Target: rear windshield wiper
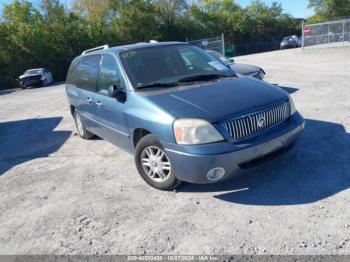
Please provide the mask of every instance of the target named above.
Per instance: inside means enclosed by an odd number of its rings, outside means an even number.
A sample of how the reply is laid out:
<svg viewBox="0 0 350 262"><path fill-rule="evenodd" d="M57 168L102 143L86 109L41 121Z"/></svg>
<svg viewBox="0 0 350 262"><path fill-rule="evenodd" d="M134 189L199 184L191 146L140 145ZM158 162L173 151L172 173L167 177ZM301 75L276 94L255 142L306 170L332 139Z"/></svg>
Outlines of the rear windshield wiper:
<svg viewBox="0 0 350 262"><path fill-rule="evenodd" d="M178 85L178 83L176 82L154 82L156 83L152 83L144 85L137 87L137 89L151 88L154 87L173 87Z"/></svg>
<svg viewBox="0 0 350 262"><path fill-rule="evenodd" d="M180 82L185 82L200 81L204 81L216 79L223 77L232 77L228 75L218 74L198 74L200 75L196 75L183 78L178 80Z"/></svg>

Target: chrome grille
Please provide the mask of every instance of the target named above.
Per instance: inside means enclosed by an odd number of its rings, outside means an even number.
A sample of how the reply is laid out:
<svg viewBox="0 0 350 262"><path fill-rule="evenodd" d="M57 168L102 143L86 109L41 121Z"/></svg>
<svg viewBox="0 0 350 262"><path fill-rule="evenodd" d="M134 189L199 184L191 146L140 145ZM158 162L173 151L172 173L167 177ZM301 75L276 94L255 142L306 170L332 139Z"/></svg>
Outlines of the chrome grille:
<svg viewBox="0 0 350 262"><path fill-rule="evenodd" d="M235 140L242 140L249 137L253 136L281 123L288 118L289 114L289 102L284 102L283 104L260 111L222 122L223 126Z"/></svg>

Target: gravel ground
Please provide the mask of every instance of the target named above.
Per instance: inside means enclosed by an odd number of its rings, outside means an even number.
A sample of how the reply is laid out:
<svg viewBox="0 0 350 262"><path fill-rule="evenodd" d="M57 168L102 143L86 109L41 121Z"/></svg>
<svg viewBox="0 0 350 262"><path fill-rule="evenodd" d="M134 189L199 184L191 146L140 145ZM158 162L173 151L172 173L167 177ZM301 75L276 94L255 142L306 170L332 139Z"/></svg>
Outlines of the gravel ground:
<svg viewBox="0 0 350 262"><path fill-rule="evenodd" d="M305 49L298 49L272 52L235 58L237 62L255 64L263 67L267 73L266 81L278 84L291 93L299 110L306 117L306 128L302 140L297 149L279 160L268 164L249 174L219 184L209 185L197 185L185 184L173 192L162 192L147 186L139 176L133 163L133 157L101 139L86 141L76 136L62 84L45 88L0 92L0 254L227 254L350 254L350 102L350 48Z"/></svg>

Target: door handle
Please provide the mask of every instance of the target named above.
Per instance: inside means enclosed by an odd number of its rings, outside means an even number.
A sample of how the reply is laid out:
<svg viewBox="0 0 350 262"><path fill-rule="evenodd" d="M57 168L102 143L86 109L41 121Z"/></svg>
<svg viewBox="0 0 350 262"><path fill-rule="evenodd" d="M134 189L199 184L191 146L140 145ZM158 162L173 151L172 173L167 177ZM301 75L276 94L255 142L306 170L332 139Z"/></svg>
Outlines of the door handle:
<svg viewBox="0 0 350 262"><path fill-rule="evenodd" d="M90 105L92 103L92 99L88 97L87 99L86 97L86 103L87 101Z"/></svg>
<svg viewBox="0 0 350 262"><path fill-rule="evenodd" d="M102 106L102 103L99 101L97 101L96 104L98 107Z"/></svg>

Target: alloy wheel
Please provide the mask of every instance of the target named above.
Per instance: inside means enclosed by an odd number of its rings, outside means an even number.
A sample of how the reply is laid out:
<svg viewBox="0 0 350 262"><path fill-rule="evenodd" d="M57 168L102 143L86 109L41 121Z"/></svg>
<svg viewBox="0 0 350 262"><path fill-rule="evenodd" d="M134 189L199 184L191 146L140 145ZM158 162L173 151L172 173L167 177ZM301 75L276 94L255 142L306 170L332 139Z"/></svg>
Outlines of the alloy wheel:
<svg viewBox="0 0 350 262"><path fill-rule="evenodd" d="M171 164L167 156L166 155L163 150L158 147L154 146L149 146L145 148L144 148L140 156L141 164L144 171L151 179L157 182L162 182L168 178L171 172Z"/></svg>
<svg viewBox="0 0 350 262"><path fill-rule="evenodd" d="M84 135L84 131L83 124L81 120L80 114L78 113L76 113L76 121L77 129L80 135L82 136Z"/></svg>

